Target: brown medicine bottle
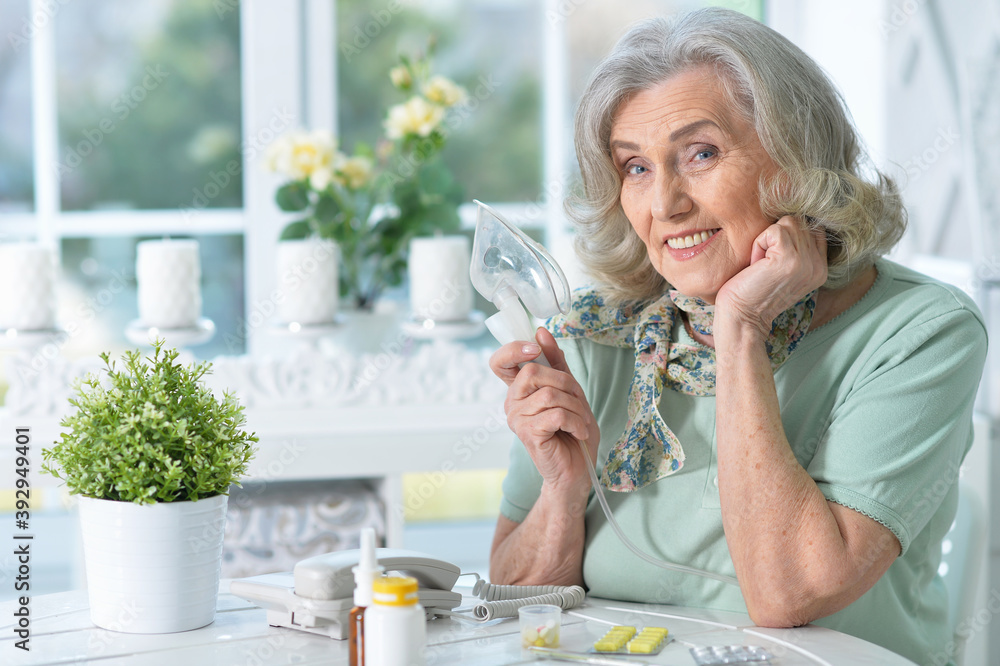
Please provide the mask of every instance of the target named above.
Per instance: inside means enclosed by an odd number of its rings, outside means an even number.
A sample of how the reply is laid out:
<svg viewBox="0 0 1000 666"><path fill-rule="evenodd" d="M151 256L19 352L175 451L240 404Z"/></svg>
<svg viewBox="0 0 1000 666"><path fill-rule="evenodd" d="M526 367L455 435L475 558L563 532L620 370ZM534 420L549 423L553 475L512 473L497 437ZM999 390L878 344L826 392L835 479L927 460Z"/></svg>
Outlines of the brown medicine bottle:
<svg viewBox="0 0 1000 666"><path fill-rule="evenodd" d="M375 542L375 529L366 527L361 533L359 559L358 565L353 568L355 579L354 606L349 614L349 666L364 666L365 659L364 640L364 615L366 608L372 604L373 590L374 581L383 569L377 564Z"/></svg>
<svg viewBox="0 0 1000 666"><path fill-rule="evenodd" d="M365 607L360 606L356 606L350 610L349 619L350 626L349 633L349 662L350 666L364 666L364 615Z"/></svg>

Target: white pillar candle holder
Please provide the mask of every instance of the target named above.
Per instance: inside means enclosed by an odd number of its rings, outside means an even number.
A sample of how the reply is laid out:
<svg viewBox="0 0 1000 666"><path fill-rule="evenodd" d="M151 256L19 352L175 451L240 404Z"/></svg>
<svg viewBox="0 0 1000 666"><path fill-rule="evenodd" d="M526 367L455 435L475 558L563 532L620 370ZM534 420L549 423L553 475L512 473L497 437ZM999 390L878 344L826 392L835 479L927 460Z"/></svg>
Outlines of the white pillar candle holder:
<svg viewBox="0 0 1000 666"><path fill-rule="evenodd" d="M51 331L55 329L55 255L50 249L39 243L0 243L0 330L22 332Z"/></svg>
<svg viewBox="0 0 1000 666"><path fill-rule="evenodd" d="M165 339L168 345L180 348L205 343L215 336L215 323L202 316L201 273L198 241L165 239L140 242L137 246L136 270L139 318L129 323L125 330L126 339L135 344L151 344L158 338Z"/></svg>
<svg viewBox="0 0 1000 666"><path fill-rule="evenodd" d="M309 238L310 239L281 241L277 248L276 276L280 297L277 301L277 310L279 325L295 332L301 331L301 327L327 327L336 324L339 302L338 249L336 243L327 239Z"/></svg>
<svg viewBox="0 0 1000 666"><path fill-rule="evenodd" d="M164 239L138 243L136 269L138 292L139 321L142 326L161 329L188 329L196 327L201 316L202 298L200 285L201 275L198 241Z"/></svg>
<svg viewBox="0 0 1000 666"><path fill-rule="evenodd" d="M473 292L469 276L470 252L468 238L464 236L438 236L423 238L415 238L411 241L408 266L411 308L415 319L422 320L428 319L440 322L459 322L467 320L472 310Z"/></svg>
<svg viewBox="0 0 1000 666"><path fill-rule="evenodd" d="M415 238L411 241L409 250L408 271L412 318L404 324L404 331L415 337L428 338L465 338L474 337L483 331L483 313L473 311L473 290L469 276L470 254L469 239L465 236L453 235Z"/></svg>

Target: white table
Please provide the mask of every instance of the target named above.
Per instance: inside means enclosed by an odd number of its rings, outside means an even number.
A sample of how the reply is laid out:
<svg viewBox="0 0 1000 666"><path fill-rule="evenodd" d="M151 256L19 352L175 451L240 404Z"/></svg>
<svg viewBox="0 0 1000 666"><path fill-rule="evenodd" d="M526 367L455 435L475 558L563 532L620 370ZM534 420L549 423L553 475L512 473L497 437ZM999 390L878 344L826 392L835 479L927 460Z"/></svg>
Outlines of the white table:
<svg viewBox="0 0 1000 666"><path fill-rule="evenodd" d="M268 627L263 609L228 593L228 582L224 580L215 622L201 629L176 634L142 635L118 633L96 628L90 621L85 590L46 595L31 599L31 652L15 649L11 622L14 603L0 604L0 663L7 665L89 663L111 666L177 665L192 666L290 664L347 665L347 643L294 630ZM560 649L584 651L613 624L666 626L675 638L657 657L630 657L653 664L693 665L688 647L698 645L759 645L776 655L775 666L820 665L880 666L913 665L910 661L873 644L827 629L813 626L781 630L754 627L745 614L616 602L588 597L584 606L563 615ZM522 655L516 618L482 624L440 617L428 623L427 665L450 664L497 666L533 662L532 655ZM475 602L470 596L463 608Z"/></svg>

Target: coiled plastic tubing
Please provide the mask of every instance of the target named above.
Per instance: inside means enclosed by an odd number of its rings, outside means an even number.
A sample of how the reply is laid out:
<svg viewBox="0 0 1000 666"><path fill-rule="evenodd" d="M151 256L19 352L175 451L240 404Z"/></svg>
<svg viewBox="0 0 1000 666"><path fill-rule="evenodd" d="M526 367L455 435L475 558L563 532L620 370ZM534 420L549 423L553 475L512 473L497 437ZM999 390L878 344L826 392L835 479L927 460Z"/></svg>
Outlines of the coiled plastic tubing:
<svg viewBox="0 0 1000 666"><path fill-rule="evenodd" d="M486 621L497 618L517 617L519 607L536 604L549 604L558 606L564 610L575 608L582 604L585 598L585 590L579 586L538 585L534 586L496 585L478 579L472 593L484 601L474 607L473 614L479 621Z"/></svg>

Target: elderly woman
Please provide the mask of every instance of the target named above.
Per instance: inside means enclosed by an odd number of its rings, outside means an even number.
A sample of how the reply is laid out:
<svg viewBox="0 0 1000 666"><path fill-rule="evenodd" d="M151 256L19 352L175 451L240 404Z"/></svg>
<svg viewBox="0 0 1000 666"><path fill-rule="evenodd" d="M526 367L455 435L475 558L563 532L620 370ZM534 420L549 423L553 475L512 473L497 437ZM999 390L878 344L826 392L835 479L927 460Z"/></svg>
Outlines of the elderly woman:
<svg viewBox="0 0 1000 666"><path fill-rule="evenodd" d="M816 622L872 641L921 662L942 650L951 636L946 617L946 592L937 573L942 540L956 512L958 468L972 441L971 413L987 350L984 323L974 304L960 292L880 257L900 239L906 220L895 185L865 163L862 148L838 94L814 61L776 32L737 13L715 9L692 13L672 23L655 19L633 28L598 67L583 97L576 117L576 144L584 188L583 199L569 206L578 224L578 251L598 286L577 292L570 314L552 319L535 340L505 345L491 358L491 369L509 385L505 408L511 428L523 444L514 447L491 557L491 576L497 582L583 584L599 597L744 611L759 625L782 627ZM596 464L615 516L631 540L652 556L738 579L739 586L657 568L632 555L609 527L592 494L586 466ZM543 353L552 365L524 364Z"/></svg>

